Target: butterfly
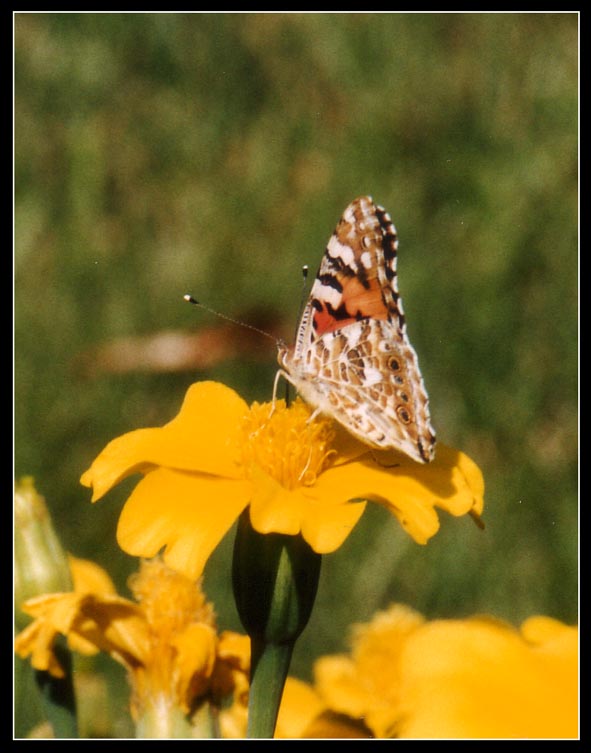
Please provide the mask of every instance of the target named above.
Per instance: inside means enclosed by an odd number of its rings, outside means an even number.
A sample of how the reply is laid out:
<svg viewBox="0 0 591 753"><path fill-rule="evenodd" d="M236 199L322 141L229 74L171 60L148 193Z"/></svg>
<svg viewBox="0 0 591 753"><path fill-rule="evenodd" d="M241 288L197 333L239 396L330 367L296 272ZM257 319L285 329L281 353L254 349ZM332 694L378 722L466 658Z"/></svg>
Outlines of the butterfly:
<svg viewBox="0 0 591 753"><path fill-rule="evenodd" d="M431 425L427 394L419 368L417 356L407 336L405 318L397 286L396 262L398 245L396 230L388 213L367 196L356 199L347 206L328 244L300 320L294 346L279 344L278 353L279 371L314 409L333 418L352 434L372 448L398 450L419 463L427 463L434 459L436 436Z"/></svg>

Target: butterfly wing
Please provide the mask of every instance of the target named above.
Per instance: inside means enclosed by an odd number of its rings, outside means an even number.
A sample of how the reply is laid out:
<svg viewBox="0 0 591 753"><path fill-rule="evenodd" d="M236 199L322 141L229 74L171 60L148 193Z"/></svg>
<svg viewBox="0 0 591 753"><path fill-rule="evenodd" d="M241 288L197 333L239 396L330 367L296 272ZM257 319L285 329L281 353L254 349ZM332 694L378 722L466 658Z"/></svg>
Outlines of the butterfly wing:
<svg viewBox="0 0 591 753"><path fill-rule="evenodd" d="M303 314L294 348L280 348L279 362L296 388L313 406L330 415L368 445L379 448L400 450L419 462L429 462L434 456L435 434L431 426L427 395L419 369L417 356L406 335L406 325L397 285L396 265L397 235L389 215L368 197L360 197L347 207L329 242Z"/></svg>

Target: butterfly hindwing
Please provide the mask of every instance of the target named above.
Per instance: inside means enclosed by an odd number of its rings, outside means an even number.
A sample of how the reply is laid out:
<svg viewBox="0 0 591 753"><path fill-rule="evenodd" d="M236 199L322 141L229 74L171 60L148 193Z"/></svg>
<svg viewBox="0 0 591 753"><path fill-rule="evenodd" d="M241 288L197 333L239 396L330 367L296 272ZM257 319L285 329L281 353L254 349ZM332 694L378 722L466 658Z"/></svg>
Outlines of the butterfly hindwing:
<svg viewBox="0 0 591 753"><path fill-rule="evenodd" d="M406 335L406 325L397 285L396 262L398 243L396 231L388 214L368 197L361 197L352 202L346 209L330 239L304 311L293 348L280 347L279 362L287 377L310 404L331 416L357 437L372 447L398 450L421 462L429 462L434 456L435 434L431 426L426 393L415 353Z"/></svg>

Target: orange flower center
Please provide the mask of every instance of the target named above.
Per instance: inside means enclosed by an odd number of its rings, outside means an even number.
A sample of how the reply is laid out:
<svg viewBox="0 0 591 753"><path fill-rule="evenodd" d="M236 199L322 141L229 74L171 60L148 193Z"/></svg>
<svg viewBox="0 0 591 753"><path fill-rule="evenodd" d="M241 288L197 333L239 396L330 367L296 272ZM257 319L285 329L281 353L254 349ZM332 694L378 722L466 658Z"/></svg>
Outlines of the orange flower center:
<svg viewBox="0 0 591 753"><path fill-rule="evenodd" d="M191 623L198 622L215 627L215 614L212 604L207 601L199 582L195 582L167 567L157 556L151 560L142 560L140 571L130 576L128 583L136 600L140 603L147 620L156 635L165 636L166 640L183 630Z"/></svg>
<svg viewBox="0 0 591 753"><path fill-rule="evenodd" d="M206 659L211 648L207 640L203 642L203 632L192 636L193 647L187 648L185 637L191 635L191 628L202 626L215 634L215 613L212 604L208 602L201 588L201 580L196 582L169 568L157 557L151 560L143 560L139 571L130 576L128 583L134 597L141 607L149 628L149 648L143 663L135 667L132 674L133 693L131 707L133 718L167 718L172 708L179 707L185 714L189 710L192 700L203 693L207 687L213 664Z"/></svg>
<svg viewBox="0 0 591 753"><path fill-rule="evenodd" d="M290 490L302 486L312 486L321 472L330 464L330 460L336 452L331 448L334 437L334 432L328 419L321 418L310 421L311 412L308 406L297 398L289 408L283 400L277 400L274 405L253 403L248 414L244 418L244 441L242 447L243 463L248 473L258 467L267 473L285 488Z"/></svg>

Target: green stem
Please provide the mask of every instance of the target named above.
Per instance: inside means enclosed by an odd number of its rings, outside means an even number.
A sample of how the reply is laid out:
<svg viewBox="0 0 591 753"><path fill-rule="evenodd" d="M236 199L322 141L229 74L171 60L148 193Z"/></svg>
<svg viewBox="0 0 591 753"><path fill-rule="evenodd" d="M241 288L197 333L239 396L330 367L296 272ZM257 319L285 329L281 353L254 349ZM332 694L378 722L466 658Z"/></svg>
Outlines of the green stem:
<svg viewBox="0 0 591 753"><path fill-rule="evenodd" d="M263 640L252 638L251 643L251 681L249 697L248 726L248 738L273 738L276 722L285 681L287 676L295 642L284 644L278 644L268 643Z"/></svg>
<svg viewBox="0 0 591 753"><path fill-rule="evenodd" d="M233 586L237 608L244 627L251 639L251 682L249 700L249 717L248 738L273 738L279 706L295 642L308 622L315 599L320 571L321 557L312 550L302 537L279 534L260 534L251 527L248 508L240 517L235 541L233 563Z"/></svg>

